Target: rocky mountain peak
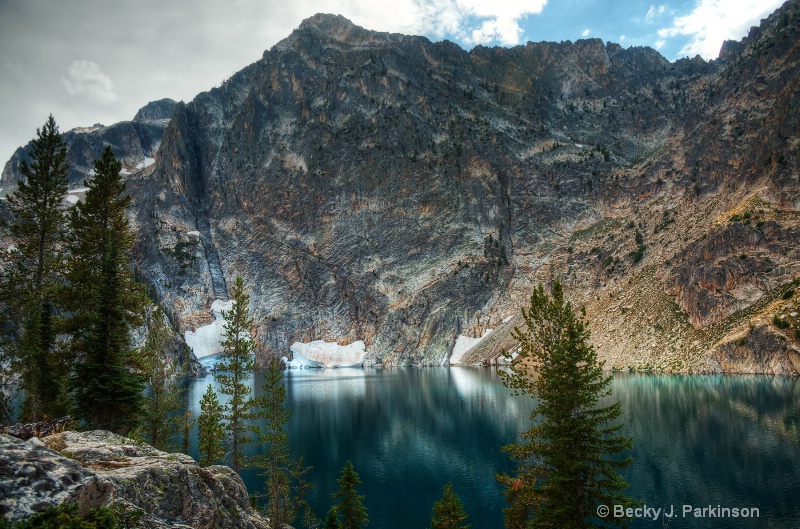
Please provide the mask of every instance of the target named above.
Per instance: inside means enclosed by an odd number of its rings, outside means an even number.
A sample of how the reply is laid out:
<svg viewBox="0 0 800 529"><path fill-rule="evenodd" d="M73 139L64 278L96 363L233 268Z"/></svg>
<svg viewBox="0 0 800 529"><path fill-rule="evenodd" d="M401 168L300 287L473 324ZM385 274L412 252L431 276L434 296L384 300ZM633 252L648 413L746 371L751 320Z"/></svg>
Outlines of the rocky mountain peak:
<svg viewBox="0 0 800 529"><path fill-rule="evenodd" d="M134 122L155 122L163 120L167 120L171 118L177 102L169 98L166 98L150 102L139 110L136 114L133 119Z"/></svg>
<svg viewBox="0 0 800 529"><path fill-rule="evenodd" d="M402 35L369 30L357 25L342 15L337 15L318 13L302 21L300 25L287 40L292 41L296 39L311 36L325 40L355 46L363 46L374 45L398 38L403 39Z"/></svg>

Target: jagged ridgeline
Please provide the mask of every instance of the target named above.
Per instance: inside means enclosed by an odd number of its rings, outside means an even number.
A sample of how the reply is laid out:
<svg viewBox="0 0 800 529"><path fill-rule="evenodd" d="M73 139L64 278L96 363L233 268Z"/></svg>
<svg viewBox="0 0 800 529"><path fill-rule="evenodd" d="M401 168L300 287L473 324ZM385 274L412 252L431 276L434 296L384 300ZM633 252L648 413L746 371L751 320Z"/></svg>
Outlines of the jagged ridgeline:
<svg viewBox="0 0 800 529"><path fill-rule="evenodd" d="M82 186L85 179L93 174L93 161L100 158L104 145L111 145L117 157L123 164L123 173L131 173L149 164L158 149L162 136L177 103L170 99L162 99L151 103L140 109L131 121L126 121L107 126L101 124L73 129L62 133L63 138L68 147L67 162L69 168L68 177L71 188ZM5 164L0 181L0 197L10 193L22 176L18 168L22 161L31 162L30 153L32 142L24 147L17 149L10 160Z"/></svg>
<svg viewBox="0 0 800 529"><path fill-rule="evenodd" d="M153 164L128 179L139 236L135 254L141 273L183 332L209 322L211 301L227 297L226 280L241 275L250 291L261 357L286 355L293 341L366 341L368 364L445 364L458 335L480 337L486 329L496 329L463 356L463 362L491 361L514 344L507 333L535 283L560 279L569 298L587 310L601 358L612 368L792 372L800 370L792 285L798 274L798 119L800 108L798 60L799 2L789 1L740 42L726 42L718 60L686 59L669 62L653 49L621 46L596 39L466 51L452 43L364 30L339 16L317 15L220 86L176 106Z"/></svg>

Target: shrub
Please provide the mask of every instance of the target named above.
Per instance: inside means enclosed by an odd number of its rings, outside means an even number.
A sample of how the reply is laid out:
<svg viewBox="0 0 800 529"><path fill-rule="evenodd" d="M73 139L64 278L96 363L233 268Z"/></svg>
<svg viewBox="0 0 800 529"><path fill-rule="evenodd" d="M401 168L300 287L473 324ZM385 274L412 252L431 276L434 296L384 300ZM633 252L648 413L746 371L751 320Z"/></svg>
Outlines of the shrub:
<svg viewBox="0 0 800 529"><path fill-rule="evenodd" d="M775 315L772 321L774 325L780 329L785 329L787 328L791 325L777 315Z"/></svg>

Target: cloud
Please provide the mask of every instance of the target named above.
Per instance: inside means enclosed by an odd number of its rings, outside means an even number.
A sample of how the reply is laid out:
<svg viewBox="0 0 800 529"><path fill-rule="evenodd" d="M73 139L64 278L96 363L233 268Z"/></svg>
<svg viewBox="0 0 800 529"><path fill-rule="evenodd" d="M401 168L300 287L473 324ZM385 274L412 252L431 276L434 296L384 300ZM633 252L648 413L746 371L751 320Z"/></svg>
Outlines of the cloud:
<svg viewBox="0 0 800 529"><path fill-rule="evenodd" d="M582 31L581 36L585 38L589 36L590 34L590 30L587 28Z"/></svg>
<svg viewBox="0 0 800 529"><path fill-rule="evenodd" d="M722 44L726 40L743 38L750 26L759 24L760 19L764 18L782 4L784 0L698 0L694 8L689 14L674 18L671 26L658 30L658 35L663 39L685 36L690 37L689 42L679 51L678 56L692 56L699 55L708 60L717 58Z"/></svg>
<svg viewBox="0 0 800 529"><path fill-rule="evenodd" d="M85 96L94 102L102 104L114 103L117 99L117 95L113 92L113 84L111 80L101 69L99 65L93 62L85 60L74 60L69 67L67 77L62 76L61 80L68 93L75 96Z"/></svg>
<svg viewBox="0 0 800 529"><path fill-rule="evenodd" d="M468 44L488 44L494 42L509 46L519 44L522 36L521 20L530 15L541 13L549 0L435 0L429 3L422 0L414 0L414 6L419 15L420 25L414 29L441 37L448 35L454 36Z"/></svg>
<svg viewBox="0 0 800 529"><path fill-rule="evenodd" d="M645 17L645 22L652 23L656 17L664 14L666 10L666 6L662 5L657 7L652 3Z"/></svg>

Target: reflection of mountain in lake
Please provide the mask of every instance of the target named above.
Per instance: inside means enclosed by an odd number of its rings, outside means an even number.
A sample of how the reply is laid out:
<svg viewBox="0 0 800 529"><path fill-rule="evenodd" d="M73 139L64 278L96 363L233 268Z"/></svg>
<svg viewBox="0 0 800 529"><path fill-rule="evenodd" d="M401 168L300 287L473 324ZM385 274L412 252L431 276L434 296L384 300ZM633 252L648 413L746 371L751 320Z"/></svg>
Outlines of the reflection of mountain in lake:
<svg viewBox="0 0 800 529"><path fill-rule="evenodd" d="M497 370L478 368L423 368L292 370L286 373L288 404L294 411L289 427L291 450L315 468L308 475L317 487L310 501L320 515L327 511L342 467L349 458L363 481L360 492L365 495L372 528L427 527L433 501L441 497L443 484L452 481L476 528L502 528L503 497L493 475L512 468L501 447L516 440L520 431L528 428L532 402L529 397L514 397L502 384ZM749 521L734 519L676 519L669 527L724 528L755 527L797 528L800 524L797 490L800 483L800 383L797 379L736 376L656 376L616 374L612 395L622 403L625 433L634 437L633 464L624 472L631 485L630 495L656 508L674 505L678 512L683 504L760 508L760 519ZM199 401L208 383L215 383L211 376L191 382L190 399L194 418L199 414ZM259 492L264 486L258 470L246 470L242 473L250 492ZM257 372L251 383L260 391L264 375ZM632 527L649 528L656 522L639 520Z"/></svg>
<svg viewBox="0 0 800 529"><path fill-rule="evenodd" d="M498 448L516 438L521 408L527 403L508 399L509 392L500 384L495 373L486 369L454 368L398 369L380 370L326 370L322 372L292 371L288 378L289 398L295 414L291 424L290 439L300 445L308 463L315 467L315 479L319 487L316 496L321 503L320 512L325 512L339 471L346 459L351 459L361 475L369 502L371 525L378 527L423 526L429 519L431 506L413 498L436 498L441 495L441 487L449 481L458 482L456 489L465 501L478 505L488 498L500 502L500 491L492 476L506 461ZM474 514L475 527L502 526L500 510ZM380 501L403 497L416 506L410 510L408 502ZM408 524L396 525L404 519Z"/></svg>
<svg viewBox="0 0 800 529"><path fill-rule="evenodd" d="M633 484L638 498L649 505L688 504L706 506L759 507L762 519L753 525L743 525L741 520L715 521L713 527L796 527L800 517L798 494L800 483L800 437L797 432L800 419L800 385L797 379L781 377L731 376L618 376L613 385L614 396L622 402L627 433L634 437L633 463L626 473ZM769 525L765 519L786 521L785 525ZM705 527L700 519L692 527Z"/></svg>

